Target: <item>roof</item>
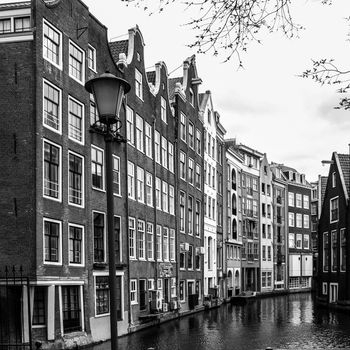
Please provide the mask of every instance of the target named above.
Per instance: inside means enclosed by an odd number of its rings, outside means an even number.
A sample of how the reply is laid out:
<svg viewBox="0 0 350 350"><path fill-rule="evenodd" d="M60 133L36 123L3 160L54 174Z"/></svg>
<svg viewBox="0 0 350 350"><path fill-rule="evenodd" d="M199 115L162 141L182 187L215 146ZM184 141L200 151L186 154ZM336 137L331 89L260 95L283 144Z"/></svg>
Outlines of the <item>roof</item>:
<svg viewBox="0 0 350 350"><path fill-rule="evenodd" d="M155 71L148 71L150 72L146 72L147 78L149 83L153 83L151 84L155 85L156 73Z"/></svg>
<svg viewBox="0 0 350 350"><path fill-rule="evenodd" d="M346 154L337 154L338 156L339 161L341 169L343 175L346 188L347 192L347 194L349 194L350 186L350 155Z"/></svg>
<svg viewBox="0 0 350 350"><path fill-rule="evenodd" d="M2 9L6 8L7 9L18 8L29 7L31 6L31 2L29 1L23 1L25 2L10 3L0 4L0 8Z"/></svg>
<svg viewBox="0 0 350 350"><path fill-rule="evenodd" d="M320 180L321 192L321 208L322 206L324 201L327 184L328 178L327 176L321 176Z"/></svg>
<svg viewBox="0 0 350 350"><path fill-rule="evenodd" d="M175 92L176 83L180 82L182 84L183 79L181 78L183 77L178 77L174 78L170 78L168 82L169 90L169 100L172 100L174 98Z"/></svg>
<svg viewBox="0 0 350 350"><path fill-rule="evenodd" d="M121 53L125 53L126 57L128 54L128 47L129 41L127 40L120 40L122 41L118 41L110 42L109 44L111 52L113 57L116 62L119 61L119 54Z"/></svg>

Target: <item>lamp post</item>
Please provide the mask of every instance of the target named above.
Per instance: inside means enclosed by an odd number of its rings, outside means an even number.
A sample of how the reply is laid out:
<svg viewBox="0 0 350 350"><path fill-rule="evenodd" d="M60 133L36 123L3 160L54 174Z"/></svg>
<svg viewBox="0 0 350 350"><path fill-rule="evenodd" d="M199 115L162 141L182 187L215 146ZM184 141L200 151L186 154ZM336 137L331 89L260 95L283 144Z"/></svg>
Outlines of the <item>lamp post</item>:
<svg viewBox="0 0 350 350"><path fill-rule="evenodd" d="M116 269L115 248L114 225L114 206L113 183L113 165L112 142L123 142L124 138L118 133L122 123L119 118L119 113L124 95L130 91L130 86L128 82L108 72L86 82L85 88L88 92L93 94L95 101L99 117L99 122L107 127L97 133L104 134L106 154L106 184L107 206L107 225L108 247L109 278L110 298L110 322L111 344L111 349L114 350L118 349L117 342L118 333L117 330L117 302ZM111 130L113 123L117 125L116 131Z"/></svg>

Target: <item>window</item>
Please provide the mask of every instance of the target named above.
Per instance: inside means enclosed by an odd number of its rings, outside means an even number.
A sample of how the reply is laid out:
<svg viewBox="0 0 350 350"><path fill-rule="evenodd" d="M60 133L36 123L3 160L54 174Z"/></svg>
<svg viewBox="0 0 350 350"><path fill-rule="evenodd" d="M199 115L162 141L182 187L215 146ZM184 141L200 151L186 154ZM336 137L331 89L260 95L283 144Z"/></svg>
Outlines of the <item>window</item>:
<svg viewBox="0 0 350 350"><path fill-rule="evenodd" d="M62 303L63 323L63 327L64 333L74 332L77 331L81 331L81 316L80 293L80 286L62 286Z"/></svg>
<svg viewBox="0 0 350 350"><path fill-rule="evenodd" d="M336 174L334 171L332 174L332 187L335 188L336 186Z"/></svg>
<svg viewBox="0 0 350 350"><path fill-rule="evenodd" d="M193 150L195 146L194 135L194 128L193 124L189 122L188 129L188 137L189 145Z"/></svg>
<svg viewBox="0 0 350 350"><path fill-rule="evenodd" d="M345 270L346 272L346 241L345 230L344 228L340 230L340 270L344 272Z"/></svg>
<svg viewBox="0 0 350 350"><path fill-rule="evenodd" d="M180 192L180 231L183 232L185 231L185 194L184 192Z"/></svg>
<svg viewBox="0 0 350 350"><path fill-rule="evenodd" d="M84 166L83 157L80 156L69 151L69 195L68 200L70 204L74 204L79 206L83 206L83 191L84 187L83 176L83 172Z"/></svg>
<svg viewBox="0 0 350 350"><path fill-rule="evenodd" d="M302 234L296 234L296 248L298 249L302 249Z"/></svg>
<svg viewBox="0 0 350 350"><path fill-rule="evenodd" d="M308 195L304 195L303 198L303 205L304 209L309 209L309 197Z"/></svg>
<svg viewBox="0 0 350 350"><path fill-rule="evenodd" d="M310 249L310 236L308 234L304 234L303 237L304 241L303 242L303 249L308 249L306 250Z"/></svg>
<svg viewBox="0 0 350 350"><path fill-rule="evenodd" d="M139 151L143 152L144 151L144 147L143 126L143 120L140 116L136 114L136 147Z"/></svg>
<svg viewBox="0 0 350 350"><path fill-rule="evenodd" d="M115 261L118 262L122 262L122 238L121 221L121 217L117 216L114 216L114 228L115 252Z"/></svg>
<svg viewBox="0 0 350 350"><path fill-rule="evenodd" d="M160 133L157 131L155 131L155 161L160 164L161 164L161 160L160 141Z"/></svg>
<svg viewBox="0 0 350 350"><path fill-rule="evenodd" d="M180 280L179 285L179 298L181 302L184 302L185 300L185 282L184 280Z"/></svg>
<svg viewBox="0 0 350 350"><path fill-rule="evenodd" d="M72 264L76 264L80 265L83 264L83 256L84 252L83 243L84 242L83 235L83 227L77 225L69 224L69 263Z"/></svg>
<svg viewBox="0 0 350 350"><path fill-rule="evenodd" d="M323 295L327 295L328 293L327 283L325 282L323 282L322 285L322 293Z"/></svg>
<svg viewBox="0 0 350 350"><path fill-rule="evenodd" d="M134 165L132 162L128 161L128 197L132 199L135 199L135 172Z"/></svg>
<svg viewBox="0 0 350 350"><path fill-rule="evenodd" d="M161 210L162 206L161 208L161 181L157 176L156 181L156 208L160 210Z"/></svg>
<svg viewBox="0 0 350 350"><path fill-rule="evenodd" d="M303 218L304 222L303 225L304 223L304 228L308 229L309 227L309 215L305 215L304 213Z"/></svg>
<svg viewBox="0 0 350 350"><path fill-rule="evenodd" d="M156 228L156 255L157 261L161 261L162 259L162 227L159 225L157 225Z"/></svg>
<svg viewBox="0 0 350 350"><path fill-rule="evenodd" d="M172 215L176 214L175 213L175 208L174 187L171 185L169 185L169 213Z"/></svg>
<svg viewBox="0 0 350 350"><path fill-rule="evenodd" d="M298 193L296 195L296 207L301 208L302 208L302 195Z"/></svg>
<svg viewBox="0 0 350 350"><path fill-rule="evenodd" d="M127 122L126 127L127 131L127 138L128 142L132 145L134 145L135 142L134 137L134 119L133 110L129 107L127 107L126 112L126 116Z"/></svg>
<svg viewBox="0 0 350 350"><path fill-rule="evenodd" d="M188 179L189 183L193 185L194 183L194 163L193 159L189 158L188 159Z"/></svg>
<svg viewBox="0 0 350 350"><path fill-rule="evenodd" d="M57 67L61 69L62 67L62 36L60 32L53 26L44 20L43 27L43 57L51 63ZM2 28L7 28L6 22L4 27L3 25ZM1 23L0 25L0 32L1 30Z"/></svg>
<svg viewBox="0 0 350 350"><path fill-rule="evenodd" d="M11 31L11 18L0 19L0 34L4 34L12 32Z"/></svg>
<svg viewBox="0 0 350 350"><path fill-rule="evenodd" d="M153 181L152 174L146 172L146 204L149 206L153 206Z"/></svg>
<svg viewBox="0 0 350 350"><path fill-rule="evenodd" d="M152 128L150 124L146 122L145 123L145 152L148 157L152 158Z"/></svg>
<svg viewBox="0 0 350 350"><path fill-rule="evenodd" d="M162 95L161 97L161 120L166 123L167 123L166 104L166 100L163 97Z"/></svg>
<svg viewBox="0 0 350 350"><path fill-rule="evenodd" d="M255 178L252 179L253 189L254 191L258 191L258 188L257 179Z"/></svg>
<svg viewBox="0 0 350 350"><path fill-rule="evenodd" d="M131 304L137 304L137 281L136 279L132 279L131 281L130 279L130 300Z"/></svg>
<svg viewBox="0 0 350 350"><path fill-rule="evenodd" d="M197 128L196 130L196 150L199 155L201 154L201 133Z"/></svg>
<svg viewBox="0 0 350 350"><path fill-rule="evenodd" d="M187 266L189 270L192 270L193 268L193 246L191 245L189 245L189 250L187 256Z"/></svg>
<svg viewBox="0 0 350 350"><path fill-rule="evenodd" d="M323 271L326 272L329 270L329 249L328 236L328 232L324 232L326 233L323 233Z"/></svg>
<svg viewBox="0 0 350 350"><path fill-rule="evenodd" d="M137 200L142 203L144 203L144 182L144 171L142 168L138 167L137 168Z"/></svg>
<svg viewBox="0 0 350 350"><path fill-rule="evenodd" d="M264 244L262 247L262 260L265 261L266 261L266 247Z"/></svg>
<svg viewBox="0 0 350 350"><path fill-rule="evenodd" d="M162 205L163 211L168 212L169 201L168 196L168 182L167 184L164 180L162 183Z"/></svg>
<svg viewBox="0 0 350 350"><path fill-rule="evenodd" d="M333 272L336 272L338 268L338 242L337 231L335 230L334 229L331 233L331 268Z"/></svg>
<svg viewBox="0 0 350 350"><path fill-rule="evenodd" d="M100 189L104 190L103 170L104 172L103 165L103 150L97 148L93 146L91 149L91 157L92 165L91 163L92 180L92 184L93 188Z"/></svg>
<svg viewBox="0 0 350 350"><path fill-rule="evenodd" d="M208 108L207 115L207 120L210 125L211 123L211 112Z"/></svg>
<svg viewBox="0 0 350 350"><path fill-rule="evenodd" d="M296 227L301 228L302 228L302 214L298 213L296 215Z"/></svg>
<svg viewBox="0 0 350 350"><path fill-rule="evenodd" d="M84 130L83 132L84 124L84 105L79 102L71 97L69 97L69 137L72 140L82 144L84 143Z"/></svg>
<svg viewBox="0 0 350 350"><path fill-rule="evenodd" d="M136 234L135 219L133 218L129 218L129 258L132 259L136 259Z"/></svg>
<svg viewBox="0 0 350 350"><path fill-rule="evenodd" d="M188 234L193 235L193 197L189 196L188 199Z"/></svg>
<svg viewBox="0 0 350 350"><path fill-rule="evenodd" d="M43 124L47 127L55 131L61 132L61 90L55 86L45 80L43 82L43 104L44 102L43 109Z"/></svg>
<svg viewBox="0 0 350 350"><path fill-rule="evenodd" d="M46 323L46 293L47 287L35 286L34 289L34 297L33 318L33 325L40 325L44 326Z"/></svg>
<svg viewBox="0 0 350 350"><path fill-rule="evenodd" d="M85 69L84 70L85 55L84 51L80 49L77 45L70 41L69 46L69 76L81 83L84 83Z"/></svg>
<svg viewBox="0 0 350 350"><path fill-rule="evenodd" d="M196 200L195 217L195 232L196 236L200 236L200 226L201 228L200 215L201 205L200 201Z"/></svg>
<svg viewBox="0 0 350 350"><path fill-rule="evenodd" d="M148 260L154 260L154 239L153 224L151 223L147 223L146 228L147 226L147 254Z"/></svg>
<svg viewBox="0 0 350 350"><path fill-rule="evenodd" d="M90 94L90 124L91 126L100 125L99 120L99 118L97 108L95 103L94 98L92 94Z"/></svg>
<svg viewBox="0 0 350 350"><path fill-rule="evenodd" d="M184 152L180 151L180 177L181 179L186 180L186 156Z"/></svg>
<svg viewBox="0 0 350 350"><path fill-rule="evenodd" d="M97 212L93 212L93 225L94 247L94 262L98 262L97 263L106 261L105 260L105 215L102 213Z"/></svg>
<svg viewBox="0 0 350 350"><path fill-rule="evenodd" d="M174 147L172 143L168 142L168 170L172 172L174 172Z"/></svg>
<svg viewBox="0 0 350 350"><path fill-rule="evenodd" d="M289 219L289 227L294 227L295 223L295 218L294 213L288 213Z"/></svg>
<svg viewBox="0 0 350 350"><path fill-rule="evenodd" d="M60 147L46 141L44 141L44 156L43 183L44 197L46 197L57 200L61 201L61 153L61 149Z"/></svg>
<svg viewBox="0 0 350 350"><path fill-rule="evenodd" d="M44 219L44 262L46 263L61 264L61 222L56 220L52 220Z"/></svg>
<svg viewBox="0 0 350 350"><path fill-rule="evenodd" d="M136 96L138 96L142 101L143 97L143 91L142 80L142 76L141 72L137 69L135 67L135 90Z"/></svg>
<svg viewBox="0 0 350 350"><path fill-rule="evenodd" d="M162 155L162 163L163 167L167 168L168 166L168 155L167 146L167 142L166 138L162 136L162 141L161 145L162 151L161 149Z"/></svg>
<svg viewBox="0 0 350 350"><path fill-rule="evenodd" d="M182 113L181 112L180 121L180 137L185 143L186 141L186 116Z"/></svg>
<svg viewBox="0 0 350 350"><path fill-rule="evenodd" d="M294 207L294 193L290 192L288 194L288 205L292 207Z"/></svg>
<svg viewBox="0 0 350 350"><path fill-rule="evenodd" d="M169 244L169 255L170 261L175 261L176 259L176 247L175 242L176 244L175 237L175 231L174 229L170 229Z"/></svg>
<svg viewBox="0 0 350 350"><path fill-rule="evenodd" d="M295 237L294 233L289 233L289 243L288 247L291 248L295 248Z"/></svg>
<svg viewBox="0 0 350 350"><path fill-rule="evenodd" d="M169 229L167 227L163 227L163 255L164 261L169 261Z"/></svg>
<svg viewBox="0 0 350 350"><path fill-rule="evenodd" d="M195 181L195 185L199 190L201 187L201 169L200 165L196 164L196 168Z"/></svg>
<svg viewBox="0 0 350 350"><path fill-rule="evenodd" d="M271 225L267 225L267 230L268 234L267 238L270 239L271 239Z"/></svg>
<svg viewBox="0 0 350 350"><path fill-rule="evenodd" d="M155 288L154 279L148 279L148 290L154 290Z"/></svg>
<svg viewBox="0 0 350 350"><path fill-rule="evenodd" d="M138 241L139 259L140 259L144 260L146 257L146 247L145 228L145 222L140 220L138 220Z"/></svg>
<svg viewBox="0 0 350 350"><path fill-rule="evenodd" d="M185 269L185 252L182 251L181 249L182 249L180 245L180 265L179 263L180 269Z"/></svg>
<svg viewBox="0 0 350 350"><path fill-rule="evenodd" d="M90 69L96 72L96 49L90 45L88 45L88 65L89 69Z"/></svg>
<svg viewBox="0 0 350 350"><path fill-rule="evenodd" d="M330 222L333 222L338 221L339 215L339 210L338 197L337 197L330 200Z"/></svg>
<svg viewBox="0 0 350 350"><path fill-rule="evenodd" d="M96 276L95 279L95 293L96 315L101 315L110 313L109 312L110 301L109 298L109 277L107 276Z"/></svg>
<svg viewBox="0 0 350 350"><path fill-rule="evenodd" d="M14 31L17 32L22 32L27 31L31 29L30 22L30 17L28 16L24 17L20 17L14 18Z"/></svg>
<svg viewBox="0 0 350 350"><path fill-rule="evenodd" d="M147 295L146 280L144 279L139 279L139 305L140 311L143 311L147 309L148 300Z"/></svg>
<svg viewBox="0 0 350 350"><path fill-rule="evenodd" d="M113 194L119 196L121 195L121 191L120 174L120 158L114 155L113 156Z"/></svg>

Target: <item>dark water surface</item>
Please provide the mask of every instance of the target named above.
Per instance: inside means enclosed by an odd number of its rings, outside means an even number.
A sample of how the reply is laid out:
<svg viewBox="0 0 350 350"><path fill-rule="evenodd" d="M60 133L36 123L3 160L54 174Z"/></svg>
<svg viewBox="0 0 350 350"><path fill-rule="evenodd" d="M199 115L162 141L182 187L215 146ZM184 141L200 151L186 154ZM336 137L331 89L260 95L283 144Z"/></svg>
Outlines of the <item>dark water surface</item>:
<svg viewBox="0 0 350 350"><path fill-rule="evenodd" d="M268 347L274 349L350 349L350 315L339 313L330 312L324 309L317 308L310 294L295 294L254 300L251 304L243 306L223 305L219 308L199 313L173 321L120 338L118 342L118 350L130 349L135 350L146 350L151 347L157 350L217 350L221 349L240 350L264 350ZM94 350L109 350L109 343L94 346Z"/></svg>

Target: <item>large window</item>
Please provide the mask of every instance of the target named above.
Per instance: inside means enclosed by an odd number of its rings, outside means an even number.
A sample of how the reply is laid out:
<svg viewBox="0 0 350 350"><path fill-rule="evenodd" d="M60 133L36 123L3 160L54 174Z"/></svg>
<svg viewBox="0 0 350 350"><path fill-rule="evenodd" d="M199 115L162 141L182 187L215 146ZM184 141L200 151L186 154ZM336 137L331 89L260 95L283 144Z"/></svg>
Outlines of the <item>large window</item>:
<svg viewBox="0 0 350 350"><path fill-rule="evenodd" d="M156 257L157 261L161 261L162 259L162 227L159 225L157 225L156 228Z"/></svg>
<svg viewBox="0 0 350 350"><path fill-rule="evenodd" d="M54 263L58 264L61 263L61 222L56 220L44 219L44 259L45 263Z"/></svg>
<svg viewBox="0 0 350 350"><path fill-rule="evenodd" d="M91 159L92 165L91 163L92 181L92 186L97 189L104 189L103 158L103 150L97 148L93 146L91 149Z"/></svg>
<svg viewBox="0 0 350 350"><path fill-rule="evenodd" d="M333 272L336 272L338 268L338 242L337 231L335 230L334 229L331 233L331 268Z"/></svg>
<svg viewBox="0 0 350 350"><path fill-rule="evenodd" d="M43 27L43 57L50 62L56 66L61 69L62 67L62 35L60 31L59 31L53 26L44 20Z"/></svg>
<svg viewBox="0 0 350 350"><path fill-rule="evenodd" d="M175 235L175 231L174 229L170 229L169 246L169 253L170 261L175 261L176 259L176 246Z"/></svg>
<svg viewBox="0 0 350 350"><path fill-rule="evenodd" d="M144 203L144 196L145 198L144 191L144 187L145 189L144 182L144 171L142 168L138 167L137 168L137 200L142 203Z"/></svg>
<svg viewBox="0 0 350 350"><path fill-rule="evenodd" d="M200 220L201 202L197 200L196 199L195 216L195 232L196 236L200 236L200 230L201 224Z"/></svg>
<svg viewBox="0 0 350 350"><path fill-rule="evenodd" d="M310 205L309 201L309 197L308 195L304 195L303 198L303 205L304 209L309 209L309 203Z"/></svg>
<svg viewBox="0 0 350 350"><path fill-rule="evenodd" d="M161 158L160 141L160 133L157 131L155 131L155 138L154 142L155 152L155 161L160 164L161 164Z"/></svg>
<svg viewBox="0 0 350 350"><path fill-rule="evenodd" d="M58 200L61 200L61 149L60 147L46 141L44 141L44 159L43 180L43 184L44 196L47 197Z"/></svg>
<svg viewBox="0 0 350 350"><path fill-rule="evenodd" d="M95 295L96 315L108 314L110 310L109 277L107 276L95 276ZM122 276L116 276L116 290L117 312L117 319L120 320L122 319Z"/></svg>
<svg viewBox="0 0 350 350"><path fill-rule="evenodd" d="M172 143L168 142L168 167L169 171L174 172L174 147Z"/></svg>
<svg viewBox="0 0 350 350"><path fill-rule="evenodd" d="M93 231L94 241L94 262L104 262L105 260L105 215L102 213L97 212L93 212L93 227L94 233Z"/></svg>
<svg viewBox="0 0 350 350"><path fill-rule="evenodd" d="M138 220L138 243L139 259L143 259L143 261L146 257L146 246L145 227L145 222L140 220Z"/></svg>
<svg viewBox="0 0 350 350"><path fill-rule="evenodd" d="M24 16L26 17L20 17L14 18L14 31L18 33L18 32L22 32L27 31L31 29L30 18L29 16Z"/></svg>
<svg viewBox="0 0 350 350"><path fill-rule="evenodd" d="M185 194L184 192L180 192L180 231L183 232L185 231Z"/></svg>
<svg viewBox="0 0 350 350"><path fill-rule="evenodd" d="M142 76L141 72L137 69L135 67L135 90L136 96L137 96L141 99L143 99L143 91L142 80Z"/></svg>
<svg viewBox="0 0 350 350"><path fill-rule="evenodd" d="M345 230L344 228L340 230L340 270L342 271L346 271L346 241Z"/></svg>
<svg viewBox="0 0 350 350"><path fill-rule="evenodd" d="M294 207L294 193L290 192L288 194L288 205L292 207Z"/></svg>
<svg viewBox="0 0 350 350"><path fill-rule="evenodd" d="M46 314L46 295L47 287L38 286L34 286L34 297L33 318L33 325L36 325L45 326L47 317Z"/></svg>
<svg viewBox="0 0 350 350"><path fill-rule="evenodd" d="M130 300L131 304L137 304L137 280L135 279L131 280L130 281Z"/></svg>
<svg viewBox="0 0 350 350"><path fill-rule="evenodd" d="M153 224L151 223L147 223L147 256L149 260L154 260L154 239Z"/></svg>
<svg viewBox="0 0 350 350"><path fill-rule="evenodd" d="M338 221L339 215L339 208L338 197L334 198L333 197L330 201L330 221L333 222Z"/></svg>
<svg viewBox="0 0 350 350"><path fill-rule="evenodd" d="M135 199L135 172L134 165L132 162L128 161L128 194L129 198L134 199Z"/></svg>
<svg viewBox="0 0 350 350"><path fill-rule="evenodd" d="M70 139L79 143L82 144L84 143L84 105L79 102L71 97L69 97L68 106L69 104L69 137Z"/></svg>
<svg viewBox="0 0 350 350"><path fill-rule="evenodd" d="M193 207L194 203L193 202L193 197L189 196L188 197L188 234L193 235L193 225L194 227L193 216L194 216L193 213L194 208Z"/></svg>
<svg viewBox="0 0 350 350"><path fill-rule="evenodd" d="M121 191L120 174L120 158L116 156L113 155L113 194L119 196L121 195Z"/></svg>
<svg viewBox="0 0 350 350"><path fill-rule="evenodd" d="M301 208L302 208L302 195L298 193L296 195L296 207Z"/></svg>
<svg viewBox="0 0 350 350"><path fill-rule="evenodd" d="M84 83L85 69L85 55L84 51L71 41L70 40L69 47L69 76L81 83Z"/></svg>
<svg viewBox="0 0 350 350"><path fill-rule="evenodd" d="M289 233L289 248L293 248L297 247L295 245L295 237L294 233Z"/></svg>
<svg viewBox="0 0 350 350"><path fill-rule="evenodd" d="M199 155L201 154L201 133L197 128L196 130L196 150Z"/></svg>
<svg viewBox="0 0 350 350"><path fill-rule="evenodd" d="M69 224L69 263L72 264L76 264L80 265L84 263L83 258L84 251L84 247L83 242L84 242L83 231L83 227L77 225Z"/></svg>
<svg viewBox="0 0 350 350"><path fill-rule="evenodd" d="M166 101L161 95L161 120L166 123L167 123L167 119L166 106Z"/></svg>
<svg viewBox="0 0 350 350"><path fill-rule="evenodd" d="M161 139L161 147L162 159L162 163L163 167L167 168L168 166L168 159L167 140L166 138L162 136Z"/></svg>
<svg viewBox="0 0 350 350"><path fill-rule="evenodd" d="M157 177L156 180L156 208L160 210L161 210L161 182L160 178Z"/></svg>
<svg viewBox="0 0 350 350"><path fill-rule="evenodd" d="M136 236L135 219L133 218L129 218L129 258L136 259Z"/></svg>
<svg viewBox="0 0 350 350"><path fill-rule="evenodd" d="M169 204L168 197L168 183L164 181L162 183L162 207L163 211L168 212L168 202Z"/></svg>
<svg viewBox="0 0 350 350"><path fill-rule="evenodd" d="M302 214L298 213L296 215L296 227L301 228L302 228Z"/></svg>
<svg viewBox="0 0 350 350"><path fill-rule="evenodd" d="M118 262L122 262L122 238L121 221L121 217L117 216L114 216L114 228L115 254L115 261Z"/></svg>
<svg viewBox="0 0 350 350"><path fill-rule="evenodd" d="M173 215L175 214L175 201L174 194L175 196L174 187L172 185L169 185L169 213Z"/></svg>
<svg viewBox="0 0 350 350"><path fill-rule="evenodd" d="M189 183L193 185L194 183L194 163L193 159L189 158L188 159L188 179Z"/></svg>
<svg viewBox="0 0 350 350"><path fill-rule="evenodd" d="M303 224L304 228L308 229L309 227L309 215L305 215L304 213L303 218L304 223Z"/></svg>
<svg viewBox="0 0 350 350"><path fill-rule="evenodd" d="M43 83L43 122L45 126L58 132L61 132L61 90L52 84L44 80Z"/></svg>
<svg viewBox="0 0 350 350"><path fill-rule="evenodd" d="M140 116L136 114L136 146L139 151L143 152L144 150L144 136L143 120Z"/></svg>
<svg viewBox="0 0 350 350"><path fill-rule="evenodd" d="M5 19L0 19L0 34L4 34L9 33L12 31L11 26L11 18L3 18Z"/></svg>
<svg viewBox="0 0 350 350"><path fill-rule="evenodd" d="M186 180L186 156L184 152L180 151L180 167L179 171L180 177L181 179Z"/></svg>
<svg viewBox="0 0 350 350"><path fill-rule="evenodd" d="M195 186L199 189L201 188L201 168L199 164L196 164L195 182Z"/></svg>
<svg viewBox="0 0 350 350"><path fill-rule="evenodd" d="M194 132L194 128L193 124L189 122L188 129L188 137L189 145L193 150L195 146Z"/></svg>
<svg viewBox="0 0 350 350"><path fill-rule="evenodd" d="M163 227L163 255L164 261L169 261L169 229L167 227Z"/></svg>
<svg viewBox="0 0 350 350"><path fill-rule="evenodd" d="M69 151L69 203L81 206L83 205L83 192L84 188L83 175L84 164L83 161L83 157L80 156Z"/></svg>
<svg viewBox="0 0 350 350"><path fill-rule="evenodd" d="M134 133L134 119L133 110L129 107L127 107L126 114L126 125L127 139L130 144L134 145L135 140Z"/></svg>
<svg viewBox="0 0 350 350"><path fill-rule="evenodd" d="M193 262L194 256L194 249L192 245L189 245L189 250L187 256L187 267L189 270L193 270L193 264L194 260Z"/></svg>
<svg viewBox="0 0 350 350"><path fill-rule="evenodd" d="M182 140L186 142L186 116L182 113L181 112L180 121L180 137Z"/></svg>
<svg viewBox="0 0 350 350"><path fill-rule="evenodd" d="M90 69L96 72L96 49L90 45L88 45L88 65L89 69Z"/></svg>
<svg viewBox="0 0 350 350"><path fill-rule="evenodd" d="M288 213L289 219L289 227L294 227L295 223L295 214L293 213Z"/></svg>

